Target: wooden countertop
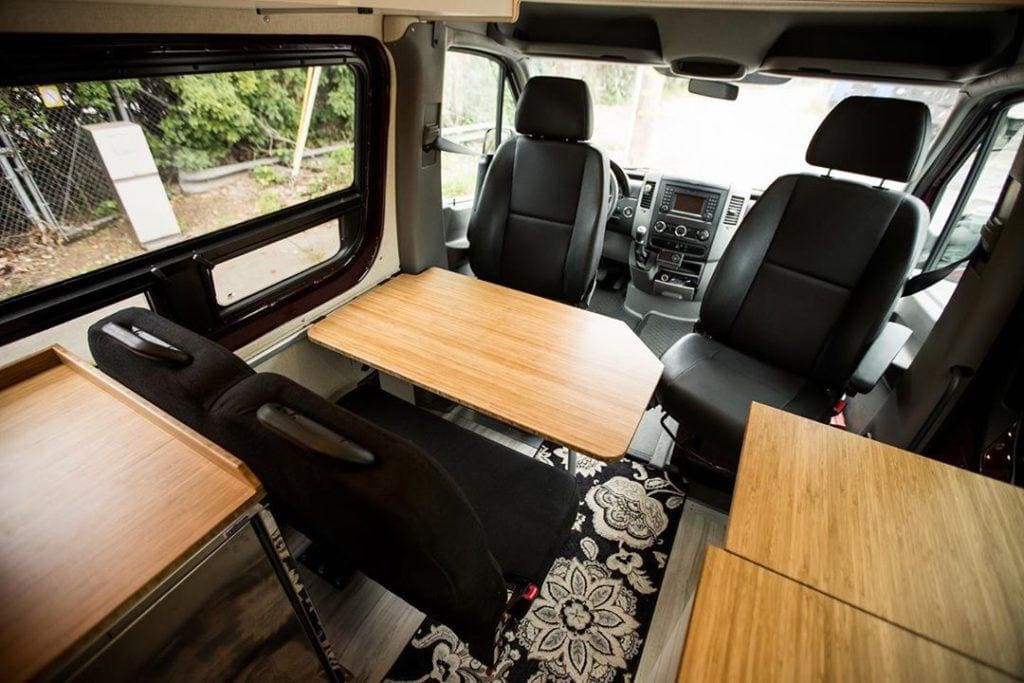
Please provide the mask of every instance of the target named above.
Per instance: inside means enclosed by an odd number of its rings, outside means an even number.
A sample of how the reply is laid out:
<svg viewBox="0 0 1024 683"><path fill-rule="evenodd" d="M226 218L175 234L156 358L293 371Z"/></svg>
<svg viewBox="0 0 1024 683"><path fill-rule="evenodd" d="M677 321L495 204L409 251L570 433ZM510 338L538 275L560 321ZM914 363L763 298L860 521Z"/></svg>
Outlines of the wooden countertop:
<svg viewBox="0 0 1024 683"><path fill-rule="evenodd" d="M261 496L259 486L246 468L229 454L57 346L47 351L0 370L0 555L0 680L20 680L36 676L62 655L110 626L133 602Z"/></svg>
<svg viewBox="0 0 1024 683"><path fill-rule="evenodd" d="M755 403L751 408L730 517L726 546L727 550L1015 676L1024 677L1024 490Z"/></svg>
<svg viewBox="0 0 1024 683"><path fill-rule="evenodd" d="M370 366L520 428L599 459L617 459L625 453L661 374L662 364L624 323L601 315L434 267L417 275L402 274L358 297L309 329L310 339Z"/></svg>
<svg viewBox="0 0 1024 683"><path fill-rule="evenodd" d="M1009 681L1010 677L901 628L718 548L709 547L705 558L678 678L681 683L700 681Z"/></svg>

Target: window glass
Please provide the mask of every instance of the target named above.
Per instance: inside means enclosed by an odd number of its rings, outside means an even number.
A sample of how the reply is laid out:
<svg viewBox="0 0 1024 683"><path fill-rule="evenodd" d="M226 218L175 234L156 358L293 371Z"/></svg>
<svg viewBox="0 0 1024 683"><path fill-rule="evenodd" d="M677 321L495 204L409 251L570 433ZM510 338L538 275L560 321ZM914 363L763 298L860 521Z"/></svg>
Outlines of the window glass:
<svg viewBox="0 0 1024 683"><path fill-rule="evenodd" d="M984 164L959 214L934 263L933 268L941 267L968 256L979 240L982 227L990 217L1001 192L1024 134L1024 104L1010 108L998 123Z"/></svg>
<svg viewBox="0 0 1024 683"><path fill-rule="evenodd" d="M0 157L0 300L177 242L261 216L349 187L353 180L356 80L352 68L339 65L160 77L0 88Z"/></svg>
<svg viewBox="0 0 1024 683"><path fill-rule="evenodd" d="M513 92L511 83L506 80L503 97L502 125L503 127L502 142L514 134L515 118L517 105L517 101Z"/></svg>
<svg viewBox="0 0 1024 683"><path fill-rule="evenodd" d="M992 214L1024 135L1024 104L1017 104L1007 110L1000 118L987 148L971 155L948 181L934 210L922 256L918 264L918 271L939 269L968 256L977 244L983 227ZM963 272L963 267L955 270L944 280L917 295L927 297L939 311L948 302ZM973 184L969 186L969 176L979 153L985 153L984 162ZM969 192L959 212L954 217L953 210L965 191ZM951 221L951 227L940 244L938 240Z"/></svg>
<svg viewBox="0 0 1024 683"><path fill-rule="evenodd" d="M952 212L967 180L969 172L975 163L978 152L976 150L962 163L958 169L948 180L942 190L937 202L935 202L931 213L931 218L923 247L916 267L919 271L924 269L943 229L949 219Z"/></svg>
<svg viewBox="0 0 1024 683"><path fill-rule="evenodd" d="M241 300L268 287L325 262L338 253L342 245L337 221L330 221L215 265L212 271L217 303L224 306Z"/></svg>
<svg viewBox="0 0 1024 683"><path fill-rule="evenodd" d="M530 58L530 75L556 75L584 79L590 88L594 104L594 133L591 142L627 168L647 168L726 185L738 184L762 190L781 174L805 171L822 172L806 164L804 156L811 137L827 113L840 101L851 94L914 99L927 103L932 113L932 137L945 121L958 93L955 88L806 78L796 78L774 85L740 83L738 99L729 102L688 93L688 79L667 76L648 66L553 58Z"/></svg>
<svg viewBox="0 0 1024 683"><path fill-rule="evenodd" d="M448 52L446 56L442 113L442 135L447 139L483 153L488 132L493 136L496 127L498 91L502 74L498 62L483 56L460 52ZM442 153L441 157L442 197L446 203L471 200L475 191L479 158L473 155Z"/></svg>

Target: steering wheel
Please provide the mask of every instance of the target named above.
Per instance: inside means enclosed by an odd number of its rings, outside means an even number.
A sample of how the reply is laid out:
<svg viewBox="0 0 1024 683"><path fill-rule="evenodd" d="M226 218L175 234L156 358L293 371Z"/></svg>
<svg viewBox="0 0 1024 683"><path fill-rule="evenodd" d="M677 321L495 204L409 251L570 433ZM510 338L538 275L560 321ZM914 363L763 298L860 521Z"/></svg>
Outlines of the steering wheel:
<svg viewBox="0 0 1024 683"><path fill-rule="evenodd" d="M630 197L629 183L628 177L622 168L613 160L609 159L609 165L611 172L609 180L609 190L607 212L609 218L615 210L621 197Z"/></svg>

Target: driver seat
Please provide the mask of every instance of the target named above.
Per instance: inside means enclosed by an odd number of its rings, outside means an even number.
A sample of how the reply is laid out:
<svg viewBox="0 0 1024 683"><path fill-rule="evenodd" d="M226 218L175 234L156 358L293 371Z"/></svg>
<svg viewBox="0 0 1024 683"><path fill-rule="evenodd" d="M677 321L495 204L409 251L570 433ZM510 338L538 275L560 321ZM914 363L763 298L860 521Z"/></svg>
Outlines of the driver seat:
<svg viewBox="0 0 1024 683"><path fill-rule="evenodd" d="M478 278L573 305L586 303L594 284L602 248L609 201L610 166L605 154L585 142L592 136L592 105L589 89L583 80L552 77L532 77L527 83L518 103L515 125L520 135L511 137L498 148L485 177L468 226L470 267Z"/></svg>
<svg viewBox="0 0 1024 683"><path fill-rule="evenodd" d="M929 217L922 201L904 192L825 176L803 174L782 176L773 182L745 217L718 264L701 305L698 332L684 336L662 356L664 371L656 393L665 411L679 423L680 438L691 460L720 474L735 474L750 404L756 401L816 420L828 421L839 398L856 388L868 390L857 371L876 339L889 317L915 259ZM910 178L926 140L930 122L929 109L921 102L875 97L849 97L838 104L824 120L810 142L805 159L811 165L899 181Z"/></svg>

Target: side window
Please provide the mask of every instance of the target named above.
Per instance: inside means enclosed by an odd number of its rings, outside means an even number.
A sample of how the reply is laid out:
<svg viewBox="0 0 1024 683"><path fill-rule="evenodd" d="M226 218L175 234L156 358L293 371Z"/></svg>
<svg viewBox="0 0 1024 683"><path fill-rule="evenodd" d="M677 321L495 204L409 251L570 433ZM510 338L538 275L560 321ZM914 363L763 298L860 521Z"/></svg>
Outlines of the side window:
<svg viewBox="0 0 1024 683"><path fill-rule="evenodd" d="M992 130L978 149L967 158L946 184L934 208L928 237L918 269L924 271L941 268L968 256L977 244L983 227L991 215L1024 135L1024 102L1008 107L997 120ZM944 304L952 294L961 272L959 268L944 281L927 290L929 294Z"/></svg>
<svg viewBox="0 0 1024 683"><path fill-rule="evenodd" d="M0 257L0 301L164 247L272 214L353 186L357 78L351 66L335 65L162 76L70 83L50 83L0 88ZM331 227L294 236L273 257L287 260L287 267L238 269L227 286L216 273L218 301L224 306L332 258L341 248L337 221Z"/></svg>
<svg viewBox="0 0 1024 683"><path fill-rule="evenodd" d="M503 137L501 131L504 108L498 109L499 98L506 89L503 70L498 60L478 54L451 51L446 55L442 115L442 137L470 149L475 154L441 153L442 199L446 206L472 204L479 173L481 169L480 156L492 153Z"/></svg>

